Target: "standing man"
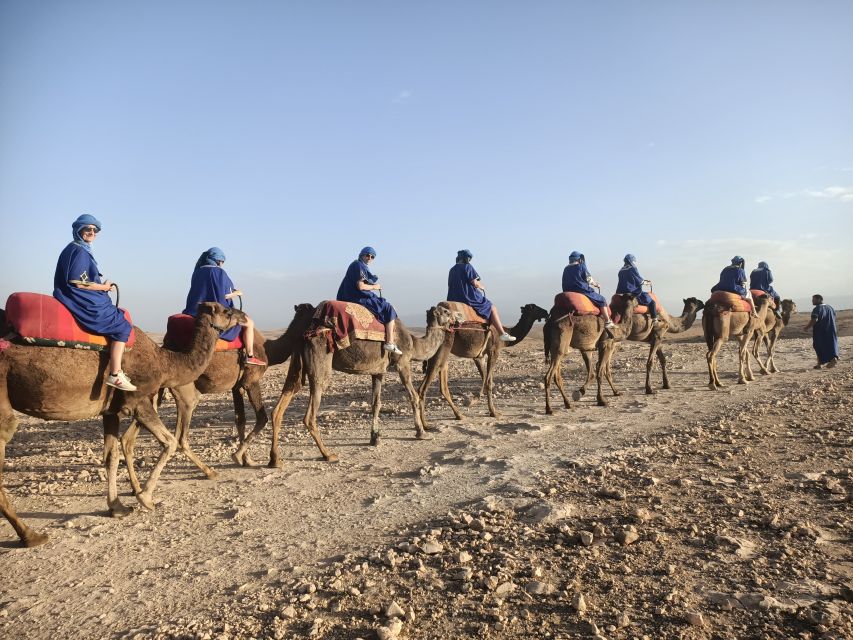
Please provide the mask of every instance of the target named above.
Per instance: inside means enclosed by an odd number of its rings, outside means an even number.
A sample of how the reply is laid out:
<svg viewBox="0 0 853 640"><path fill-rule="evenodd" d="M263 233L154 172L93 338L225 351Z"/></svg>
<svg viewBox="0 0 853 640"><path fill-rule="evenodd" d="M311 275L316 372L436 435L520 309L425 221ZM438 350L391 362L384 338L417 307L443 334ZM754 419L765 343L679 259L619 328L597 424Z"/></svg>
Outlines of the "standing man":
<svg viewBox="0 0 853 640"><path fill-rule="evenodd" d="M818 364L813 367L819 370L824 363L827 368L834 368L837 364L839 354L836 321L836 312L832 307L823 303L823 297L818 294L812 296L813 309L809 323L804 328L804 332L813 329L813 346L817 356Z"/></svg>

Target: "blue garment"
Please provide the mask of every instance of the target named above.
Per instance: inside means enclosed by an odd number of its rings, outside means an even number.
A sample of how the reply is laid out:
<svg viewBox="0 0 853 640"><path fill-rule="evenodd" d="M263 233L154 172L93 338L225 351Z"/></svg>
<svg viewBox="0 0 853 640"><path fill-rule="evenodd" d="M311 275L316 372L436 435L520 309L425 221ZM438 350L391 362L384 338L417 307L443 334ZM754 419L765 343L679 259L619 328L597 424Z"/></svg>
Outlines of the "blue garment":
<svg viewBox="0 0 853 640"><path fill-rule="evenodd" d="M824 304L820 304L815 306L810 317L815 321L813 328L813 346L820 364L825 364L838 357L839 353L836 323L836 312L831 306Z"/></svg>
<svg viewBox="0 0 853 640"><path fill-rule="evenodd" d="M357 303L367 308L384 324L396 319L397 315L392 305L385 299L378 296L374 291L361 290L357 287L359 282L365 282L369 284L375 284L379 277L372 274L365 263L357 259L350 264L337 292L337 300Z"/></svg>
<svg viewBox="0 0 853 640"><path fill-rule="evenodd" d="M128 342L132 327L125 317L123 311L114 306L107 292L82 288L69 284L69 280L82 280L102 284L101 275L94 257L79 243L73 242L68 244L59 256L55 273L53 296L63 304L77 321L86 331L103 336L118 342Z"/></svg>
<svg viewBox="0 0 853 640"><path fill-rule="evenodd" d="M779 296L772 285L773 279L772 273L768 266L767 268L759 266L759 267L752 271L750 275L750 284L748 288L763 291L769 294L774 300L778 300Z"/></svg>
<svg viewBox="0 0 853 640"><path fill-rule="evenodd" d="M198 305L203 302L217 302L227 307L233 307L233 299L226 299L226 295L236 290L234 284L224 269L218 266L202 266L195 269L192 276L190 290L187 296L186 306L182 313L196 317ZM220 339L227 341L234 340L242 330L243 326L237 325L220 334Z"/></svg>
<svg viewBox="0 0 853 640"><path fill-rule="evenodd" d="M224 253L219 247L212 247L201 254L195 265L194 269L197 269L202 266L219 266L218 262L224 262L226 258Z"/></svg>
<svg viewBox="0 0 853 640"><path fill-rule="evenodd" d="M493 304L487 299L483 290L473 286L472 281L481 279L479 275L472 265L466 263L457 263L449 270L447 300L469 304L480 316L489 319Z"/></svg>
<svg viewBox="0 0 853 640"><path fill-rule="evenodd" d="M607 307L607 302L603 296L595 291L587 280L592 277L584 262L577 262L579 263L570 264L565 267L562 278L562 292L575 292L584 294L599 308Z"/></svg>
<svg viewBox="0 0 853 640"><path fill-rule="evenodd" d="M617 294L628 294L636 299L638 305L647 306L650 314L652 318L656 318L657 314L656 303L649 293L642 290L644 280L635 266L625 264L618 273L618 281L616 291Z"/></svg>
<svg viewBox="0 0 853 640"><path fill-rule="evenodd" d="M747 280L745 272L741 267L733 265L729 265L722 270L718 284L711 288L711 292L724 291L738 294L742 297L747 297L747 291L745 287Z"/></svg>

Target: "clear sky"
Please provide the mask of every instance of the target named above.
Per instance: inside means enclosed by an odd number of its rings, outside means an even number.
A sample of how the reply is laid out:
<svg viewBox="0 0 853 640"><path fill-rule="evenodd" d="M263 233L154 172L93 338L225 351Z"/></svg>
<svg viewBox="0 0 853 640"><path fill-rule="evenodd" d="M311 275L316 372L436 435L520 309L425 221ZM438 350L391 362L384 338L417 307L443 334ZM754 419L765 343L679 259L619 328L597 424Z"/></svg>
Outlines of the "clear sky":
<svg viewBox="0 0 853 640"><path fill-rule="evenodd" d="M761 259L771 264L780 293L803 304L817 291L841 309L853 303L853 1L534 1L345 2L2 0L0 9L0 305L12 291L51 291L56 258L70 238L70 224L80 213L92 213L105 225L93 248L103 273L121 285L121 299L141 328L163 332L167 315L182 310L194 261L207 246L220 245L227 255L226 269L245 294L244 308L264 330L287 325L295 303L332 298L349 262L366 243L379 250L374 269L404 320L423 325L424 311L446 295L446 275L459 248L470 248L489 295L511 325L526 301L549 307L571 250L580 250L609 295L624 254L631 251L669 309L679 313L681 297L705 297L732 255L744 255L749 270Z"/></svg>

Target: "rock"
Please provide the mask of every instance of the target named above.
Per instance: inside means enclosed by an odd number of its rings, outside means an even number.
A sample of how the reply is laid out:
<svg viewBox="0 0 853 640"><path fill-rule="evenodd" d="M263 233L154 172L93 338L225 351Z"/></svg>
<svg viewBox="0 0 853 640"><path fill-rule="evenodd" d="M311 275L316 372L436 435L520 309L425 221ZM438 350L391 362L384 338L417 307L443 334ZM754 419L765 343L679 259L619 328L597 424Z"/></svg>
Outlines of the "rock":
<svg viewBox="0 0 853 640"><path fill-rule="evenodd" d="M396 640L397 636L388 626L382 626L376 629L376 636L377 640Z"/></svg>
<svg viewBox="0 0 853 640"><path fill-rule="evenodd" d="M399 606L396 601L392 601L390 605L386 609L385 613L386 617L391 618L401 618L405 616L405 612L403 608Z"/></svg>
<svg viewBox="0 0 853 640"><path fill-rule="evenodd" d="M704 626L705 622L702 614L698 612L688 611L685 615L685 619L690 625L700 627Z"/></svg>
<svg viewBox="0 0 853 640"><path fill-rule="evenodd" d="M453 579L459 581L467 581L471 579L473 572L471 568L466 567L460 569L453 574Z"/></svg>
<svg viewBox="0 0 853 640"><path fill-rule="evenodd" d="M525 589L530 595L549 595L554 593L557 589L550 583L536 580L532 580L527 585Z"/></svg>
<svg viewBox="0 0 853 640"><path fill-rule="evenodd" d="M441 543L434 541L428 541L421 546L421 550L424 554L431 555L440 553L445 549Z"/></svg>
<svg viewBox="0 0 853 640"><path fill-rule="evenodd" d="M456 559L460 564L464 564L470 562L472 558L470 554L466 551L461 551L456 555Z"/></svg>
<svg viewBox="0 0 853 640"><path fill-rule="evenodd" d="M623 612L616 616L616 626L619 628L624 628L630 625L631 621L627 613Z"/></svg>
<svg viewBox="0 0 853 640"><path fill-rule="evenodd" d="M297 613L295 609L292 605L288 605L288 606L281 610L280 615L284 618L288 619L292 619L296 617Z"/></svg>
<svg viewBox="0 0 853 640"><path fill-rule="evenodd" d="M593 544L594 538L592 532L586 531L580 531L579 535L581 543L585 546L589 546Z"/></svg>
<svg viewBox="0 0 853 640"><path fill-rule="evenodd" d="M622 544L626 546L630 545L638 540L640 537L639 533L633 530L621 530L616 532L616 537L618 541Z"/></svg>
<svg viewBox="0 0 853 640"><path fill-rule="evenodd" d="M584 597L582 593L577 593L574 597L572 601L572 608L579 613L584 613L587 609L587 605Z"/></svg>
<svg viewBox="0 0 853 640"><path fill-rule="evenodd" d="M501 584L495 589L495 594L499 596L504 595L510 593L516 589L517 587L513 582L509 581Z"/></svg>

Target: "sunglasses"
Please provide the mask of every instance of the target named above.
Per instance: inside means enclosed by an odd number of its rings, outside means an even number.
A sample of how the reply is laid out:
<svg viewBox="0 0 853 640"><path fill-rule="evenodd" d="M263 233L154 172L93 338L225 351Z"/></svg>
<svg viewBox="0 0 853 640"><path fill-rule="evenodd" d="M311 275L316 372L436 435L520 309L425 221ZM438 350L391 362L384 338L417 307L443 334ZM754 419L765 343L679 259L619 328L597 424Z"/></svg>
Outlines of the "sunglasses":
<svg viewBox="0 0 853 640"><path fill-rule="evenodd" d="M97 234L99 230L95 227L85 227L81 229L81 233L93 233Z"/></svg>

